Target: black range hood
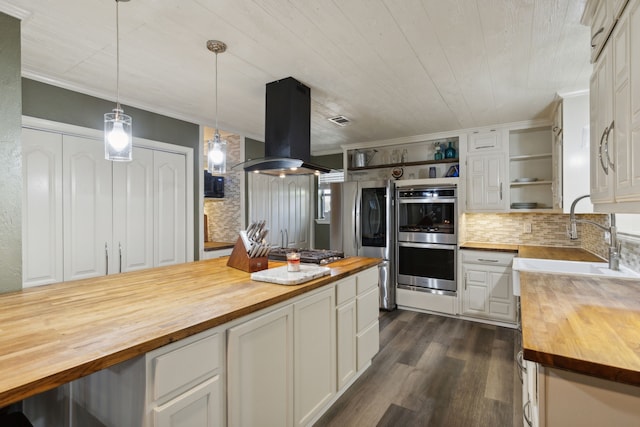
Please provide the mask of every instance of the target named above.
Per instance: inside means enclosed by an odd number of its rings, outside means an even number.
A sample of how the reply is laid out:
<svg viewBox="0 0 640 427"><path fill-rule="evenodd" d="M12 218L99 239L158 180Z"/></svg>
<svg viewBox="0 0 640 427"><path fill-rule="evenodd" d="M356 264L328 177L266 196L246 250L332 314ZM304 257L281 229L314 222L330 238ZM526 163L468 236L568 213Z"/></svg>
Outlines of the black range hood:
<svg viewBox="0 0 640 427"><path fill-rule="evenodd" d="M330 169L310 163L310 88L291 77L266 84L265 140L265 157L246 161L233 167L233 169L241 168L248 172L256 172L274 175L309 174L328 173Z"/></svg>

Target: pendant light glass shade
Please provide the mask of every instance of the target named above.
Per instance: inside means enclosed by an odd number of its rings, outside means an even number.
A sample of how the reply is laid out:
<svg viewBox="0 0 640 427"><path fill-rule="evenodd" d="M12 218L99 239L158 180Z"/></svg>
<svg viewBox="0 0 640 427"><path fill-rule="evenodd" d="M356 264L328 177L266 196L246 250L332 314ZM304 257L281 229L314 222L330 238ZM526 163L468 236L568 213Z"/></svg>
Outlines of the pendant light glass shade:
<svg viewBox="0 0 640 427"><path fill-rule="evenodd" d="M116 0L116 106L111 113L104 114L104 133L105 159L112 161L132 161L132 118L124 113L120 106L119 99L119 12L118 8L119 2L125 2L129 0Z"/></svg>
<svg viewBox="0 0 640 427"><path fill-rule="evenodd" d="M207 154L207 169L210 174L226 174L227 143L225 140L221 140L218 129L217 117L218 115L218 89L217 85L218 77L218 73L217 58L219 53L224 53L227 47L225 43L217 40L208 40L206 44L208 50L215 53L215 124L216 126L213 140L208 141Z"/></svg>
<svg viewBox="0 0 640 427"><path fill-rule="evenodd" d="M110 113L105 113L104 118L105 158L105 159L115 161L132 161L132 121L131 117L123 113L123 110L116 108Z"/></svg>
<svg viewBox="0 0 640 427"><path fill-rule="evenodd" d="M213 140L208 141L208 171L212 174L222 174L226 173L227 142L221 139L219 134L216 132Z"/></svg>

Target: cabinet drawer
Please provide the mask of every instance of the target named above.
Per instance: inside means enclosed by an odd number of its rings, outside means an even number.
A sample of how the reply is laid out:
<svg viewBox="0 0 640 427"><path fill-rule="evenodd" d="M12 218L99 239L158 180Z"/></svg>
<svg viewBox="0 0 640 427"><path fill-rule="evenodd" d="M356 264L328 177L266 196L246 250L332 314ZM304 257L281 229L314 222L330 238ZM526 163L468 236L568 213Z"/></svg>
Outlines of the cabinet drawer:
<svg viewBox="0 0 640 427"><path fill-rule="evenodd" d="M511 266L512 261L516 254L516 253L489 251L461 250L462 263L470 263L486 265L503 266Z"/></svg>
<svg viewBox="0 0 640 427"><path fill-rule="evenodd" d="M379 293L377 288L375 288L363 295L357 297L357 303L356 307L357 313L357 330L360 332L372 322L377 320L379 313Z"/></svg>
<svg viewBox="0 0 640 427"><path fill-rule="evenodd" d="M378 286L378 268L374 267L364 271L357 274L357 294L360 295L370 289Z"/></svg>
<svg viewBox="0 0 640 427"><path fill-rule="evenodd" d="M213 375L214 371L220 367L221 361L221 349L220 334L216 333L175 349L152 359L153 379L153 401L158 400L172 392L197 381Z"/></svg>
<svg viewBox="0 0 640 427"><path fill-rule="evenodd" d="M376 321L361 333L357 335L357 370L360 371L377 353L379 349L379 323Z"/></svg>
<svg viewBox="0 0 640 427"><path fill-rule="evenodd" d="M356 297L356 276L352 276L337 282L336 287L336 305L340 305Z"/></svg>

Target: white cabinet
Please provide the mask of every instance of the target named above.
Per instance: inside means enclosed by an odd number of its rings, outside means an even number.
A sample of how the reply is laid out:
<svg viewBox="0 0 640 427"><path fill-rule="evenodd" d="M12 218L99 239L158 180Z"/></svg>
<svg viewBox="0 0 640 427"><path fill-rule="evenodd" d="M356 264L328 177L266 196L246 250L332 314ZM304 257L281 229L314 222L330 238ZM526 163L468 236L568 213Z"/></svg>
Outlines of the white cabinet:
<svg viewBox="0 0 640 427"><path fill-rule="evenodd" d="M466 162L467 170L467 193L466 210L471 211L503 211L507 209L506 162L503 133L500 129L480 132L474 132L468 135L468 153Z"/></svg>
<svg viewBox="0 0 640 427"><path fill-rule="evenodd" d="M379 349L379 323L378 321L379 307L378 273L377 268L371 268L356 275L356 288L357 292L356 301L356 328L357 370L361 371L369 364L374 355L378 353Z"/></svg>
<svg viewBox="0 0 640 427"><path fill-rule="evenodd" d="M310 238L311 222L311 197L313 180L312 176L305 175L289 176L282 178L270 175L254 174L249 174L249 221L267 220L266 227L270 230L267 239L270 245L282 247L308 248L311 244Z"/></svg>
<svg viewBox="0 0 640 427"><path fill-rule="evenodd" d="M564 370L546 367L524 359L525 372L523 378L523 424L535 427L577 426L586 427L597 427L605 425L618 426L634 426L640 424L640 413L638 409L640 402L640 388L633 386Z"/></svg>
<svg viewBox="0 0 640 427"><path fill-rule="evenodd" d="M150 411L153 422L147 425L155 427L216 427L224 424L224 395L223 390L224 344L223 333L216 330L197 335L146 354L148 385L147 393L148 398L147 407Z"/></svg>
<svg viewBox="0 0 640 427"><path fill-rule="evenodd" d="M516 323L516 302L513 291L511 264L515 254L511 253L490 251L461 250L461 262L464 285L462 296L462 314L467 316L476 317L511 323Z"/></svg>
<svg viewBox="0 0 640 427"><path fill-rule="evenodd" d="M86 427L110 426L129 427L214 427L225 425L224 360L225 354L224 329L215 328L167 345L140 356L99 371L48 392L36 395L24 402L24 411L36 426L61 425L76 425ZM70 399L73 403L73 410L60 414L61 401Z"/></svg>
<svg viewBox="0 0 640 427"><path fill-rule="evenodd" d="M506 157L504 153L494 153L496 154L468 155L467 160L467 210L472 211L503 211L507 209L505 162Z"/></svg>
<svg viewBox="0 0 640 427"><path fill-rule="evenodd" d="M187 392L164 405L154 409L154 426L159 427L213 427L222 425L220 421L221 412L218 403L220 399L221 388L220 383L220 377L216 376L195 387Z"/></svg>
<svg viewBox="0 0 640 427"><path fill-rule="evenodd" d="M293 307L288 305L241 324L228 330L228 395L228 426L293 426Z"/></svg>
<svg viewBox="0 0 640 427"><path fill-rule="evenodd" d="M588 92L560 95L552 130L553 140L553 201L554 209L565 213L569 213L572 201L578 197L589 193L590 189L589 167L590 153L589 96ZM593 206L589 200L582 200L576 207L576 213L593 213Z"/></svg>
<svg viewBox="0 0 640 427"><path fill-rule="evenodd" d="M24 166L23 177L25 184L23 191L23 283L25 287L179 263L187 261L188 243L194 233L187 226L187 161L184 153L168 152L134 146L134 160L126 163L105 161L102 142L93 138L24 128L22 137Z"/></svg>
<svg viewBox="0 0 640 427"><path fill-rule="evenodd" d="M624 9L601 53L595 66L591 82L591 199L595 206L595 210L601 212L636 212L640 205L640 102L637 97L640 93L640 30L640 1L632 0Z"/></svg>
<svg viewBox="0 0 640 427"><path fill-rule="evenodd" d="M356 277L352 276L337 282L335 286L336 292L337 356L337 383L338 389L343 389L356 374L357 369L356 360L357 353L356 342L357 329L356 324Z"/></svg>
<svg viewBox="0 0 640 427"><path fill-rule="evenodd" d="M334 288L330 287L294 304L294 411L295 426L306 426L318 412L326 406L336 392L336 334L335 293Z"/></svg>
<svg viewBox="0 0 640 427"><path fill-rule="evenodd" d="M475 132L468 135L468 151L469 155L475 154L479 154L491 151L496 151L500 152L504 150L501 132L494 129L489 131Z"/></svg>
<svg viewBox="0 0 640 427"><path fill-rule="evenodd" d="M356 304L354 299L336 308L337 332L337 374L338 388L344 387L355 375L357 369L356 362Z"/></svg>

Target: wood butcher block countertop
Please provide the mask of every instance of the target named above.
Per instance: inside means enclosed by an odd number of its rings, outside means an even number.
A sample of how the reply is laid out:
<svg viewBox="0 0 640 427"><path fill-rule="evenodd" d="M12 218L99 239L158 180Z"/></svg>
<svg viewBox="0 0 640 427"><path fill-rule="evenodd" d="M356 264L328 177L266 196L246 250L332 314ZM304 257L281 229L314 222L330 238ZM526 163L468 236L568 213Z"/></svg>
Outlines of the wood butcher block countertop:
<svg viewBox="0 0 640 427"><path fill-rule="evenodd" d="M287 286L251 281L250 274L226 266L227 258L208 260L115 275L42 286L0 295L0 407L4 406L145 353L170 343L276 304L378 264L380 260L376 258L351 257L330 264L331 274L300 285ZM270 268L285 263L269 261Z"/></svg>
<svg viewBox="0 0 640 427"><path fill-rule="evenodd" d="M567 370L608 380L640 386L640 282L636 279L627 279L572 275L520 272L522 345L525 359L540 363L545 366ZM519 258L554 259L572 261L607 262L597 255L580 248L516 245ZM487 250L512 250L511 245L472 242L462 244L460 248Z"/></svg>
<svg viewBox="0 0 640 427"><path fill-rule="evenodd" d="M521 272L521 311L524 358L548 366L572 371L640 387L640 281L632 279L620 279L572 275L564 275Z"/></svg>

